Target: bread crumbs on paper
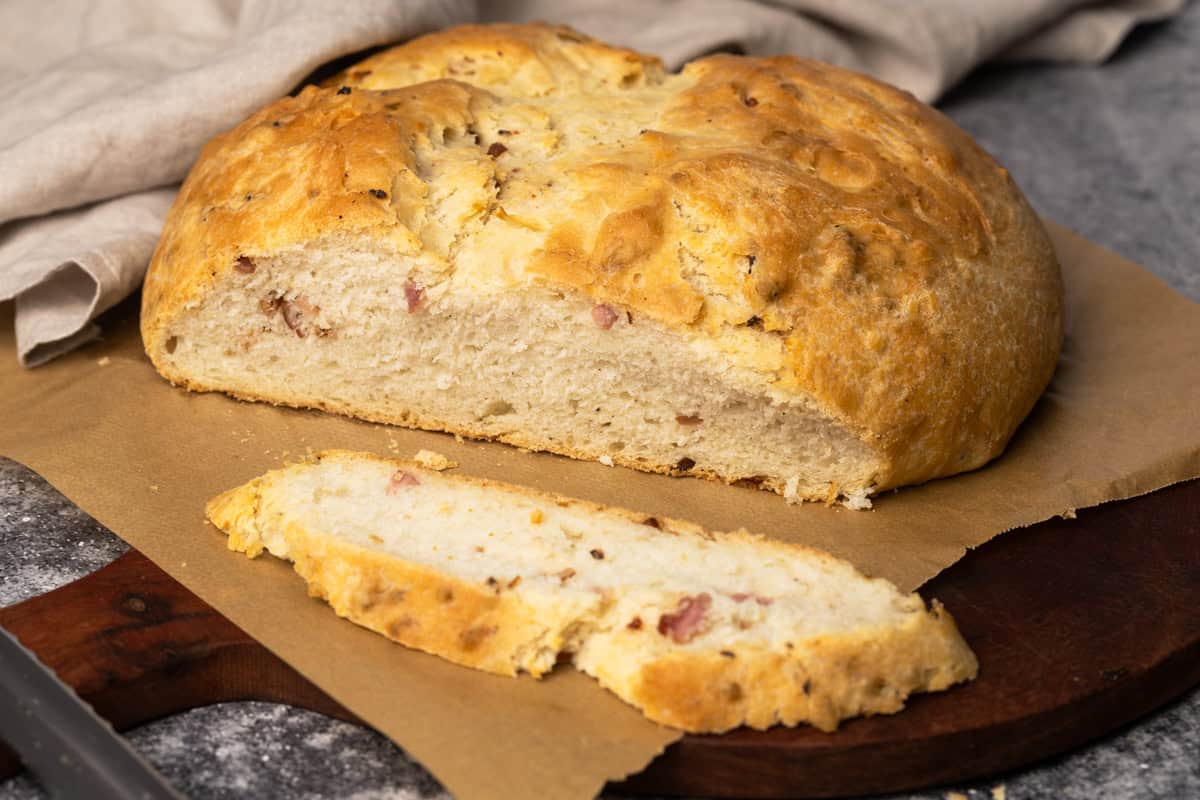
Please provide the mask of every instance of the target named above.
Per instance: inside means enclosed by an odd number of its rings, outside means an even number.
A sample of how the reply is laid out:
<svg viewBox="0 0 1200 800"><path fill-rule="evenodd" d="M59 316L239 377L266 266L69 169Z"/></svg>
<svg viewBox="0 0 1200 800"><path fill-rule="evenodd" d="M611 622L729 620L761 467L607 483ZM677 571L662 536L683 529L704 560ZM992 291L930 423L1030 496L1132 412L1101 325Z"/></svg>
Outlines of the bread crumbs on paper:
<svg viewBox="0 0 1200 800"><path fill-rule="evenodd" d="M97 360L96 365L102 367L112 364L110 356L104 356Z"/></svg>
<svg viewBox="0 0 1200 800"><path fill-rule="evenodd" d="M417 463L431 470L440 471L456 468L460 465L443 454L431 450L421 449L415 454L414 459Z"/></svg>

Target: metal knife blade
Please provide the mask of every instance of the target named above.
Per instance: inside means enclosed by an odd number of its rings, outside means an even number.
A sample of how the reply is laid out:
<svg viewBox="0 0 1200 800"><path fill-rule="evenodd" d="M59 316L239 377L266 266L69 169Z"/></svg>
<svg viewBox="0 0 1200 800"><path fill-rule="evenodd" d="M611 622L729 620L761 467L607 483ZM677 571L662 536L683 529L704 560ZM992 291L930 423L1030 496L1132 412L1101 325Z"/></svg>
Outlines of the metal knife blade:
<svg viewBox="0 0 1200 800"><path fill-rule="evenodd" d="M0 737L11 746L48 791L55 797L112 800L135 798L139 800L180 800L184 798L105 721L9 632L0 627Z"/></svg>

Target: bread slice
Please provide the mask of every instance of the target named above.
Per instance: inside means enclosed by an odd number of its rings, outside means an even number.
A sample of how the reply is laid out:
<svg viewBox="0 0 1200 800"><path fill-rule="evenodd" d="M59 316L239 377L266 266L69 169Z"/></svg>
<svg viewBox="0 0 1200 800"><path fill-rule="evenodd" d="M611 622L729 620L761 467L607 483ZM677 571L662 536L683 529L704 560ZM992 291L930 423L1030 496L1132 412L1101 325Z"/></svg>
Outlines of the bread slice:
<svg viewBox="0 0 1200 800"><path fill-rule="evenodd" d="M656 722L693 732L720 732L743 724L757 728L806 722L827 731L849 716L897 712L910 692L942 690L976 675L977 662L946 611L879 579L867 579L847 563L819 551L773 541L742 531L719 534L680 520L657 518L508 485L427 470L416 464L359 453L332 451L259 477L210 501L207 517L229 535L228 546L253 558L264 550L292 562L314 596L326 599L338 614L401 643L491 673L545 675L564 657Z"/></svg>
<svg viewBox="0 0 1200 800"><path fill-rule="evenodd" d="M1042 226L1006 172L949 120L900 91L836 67L792 58L708 57L669 75L656 59L544 24L453 28L375 55L324 88L313 87L272 104L208 145L180 191L146 278L141 323L147 354L169 381L196 389L478 437L646 470L752 482L793 499L836 500L861 508L875 492L977 467L999 454L1052 375L1063 332L1058 264Z"/></svg>

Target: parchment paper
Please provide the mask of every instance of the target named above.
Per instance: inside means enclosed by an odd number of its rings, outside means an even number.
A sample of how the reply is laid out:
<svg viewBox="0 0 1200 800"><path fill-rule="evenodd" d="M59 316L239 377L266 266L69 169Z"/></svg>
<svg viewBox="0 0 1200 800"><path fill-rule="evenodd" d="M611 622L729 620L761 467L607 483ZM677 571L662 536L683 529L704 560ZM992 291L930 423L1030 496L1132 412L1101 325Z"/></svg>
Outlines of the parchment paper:
<svg viewBox="0 0 1200 800"><path fill-rule="evenodd" d="M126 303L104 321L105 339L32 372L18 367L8 321L0 319L0 453L24 463L359 716L376 726L429 768L460 800L592 797L605 782L639 770L679 734L653 724L568 667L540 682L483 675L404 648L337 618L324 604L306 597L302 581L283 563L267 557L252 561L226 550L223 536L202 520L205 500L310 449L349 448L411 456L419 447L440 451L460 462L462 471L665 515L685 517L721 530L739 526L827 549L910 590L998 533L1075 509L1144 493L1200 474L1200 308L1136 266L1051 225L1067 279L1069 339L1054 382L1001 459L980 471L881 496L872 512L855 512L816 505L788 506L777 495L686 478L655 476L436 434L373 425L317 413L243 403L215 394L189 394L160 380L141 351L134 304Z"/></svg>

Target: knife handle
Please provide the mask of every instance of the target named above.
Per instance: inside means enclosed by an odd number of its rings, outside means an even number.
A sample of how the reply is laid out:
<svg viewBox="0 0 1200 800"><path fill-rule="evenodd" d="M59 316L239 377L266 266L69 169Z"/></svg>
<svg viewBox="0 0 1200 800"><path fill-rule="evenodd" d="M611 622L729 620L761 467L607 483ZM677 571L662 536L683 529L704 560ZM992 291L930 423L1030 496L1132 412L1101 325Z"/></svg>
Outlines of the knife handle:
<svg viewBox="0 0 1200 800"><path fill-rule="evenodd" d="M174 713L217 702L240 700L264 700L294 705L361 724L356 717L134 549L112 563L72 583L10 607L0 608L0 623L119 731ZM0 742L0 780L15 774L22 768L15 754Z"/></svg>

